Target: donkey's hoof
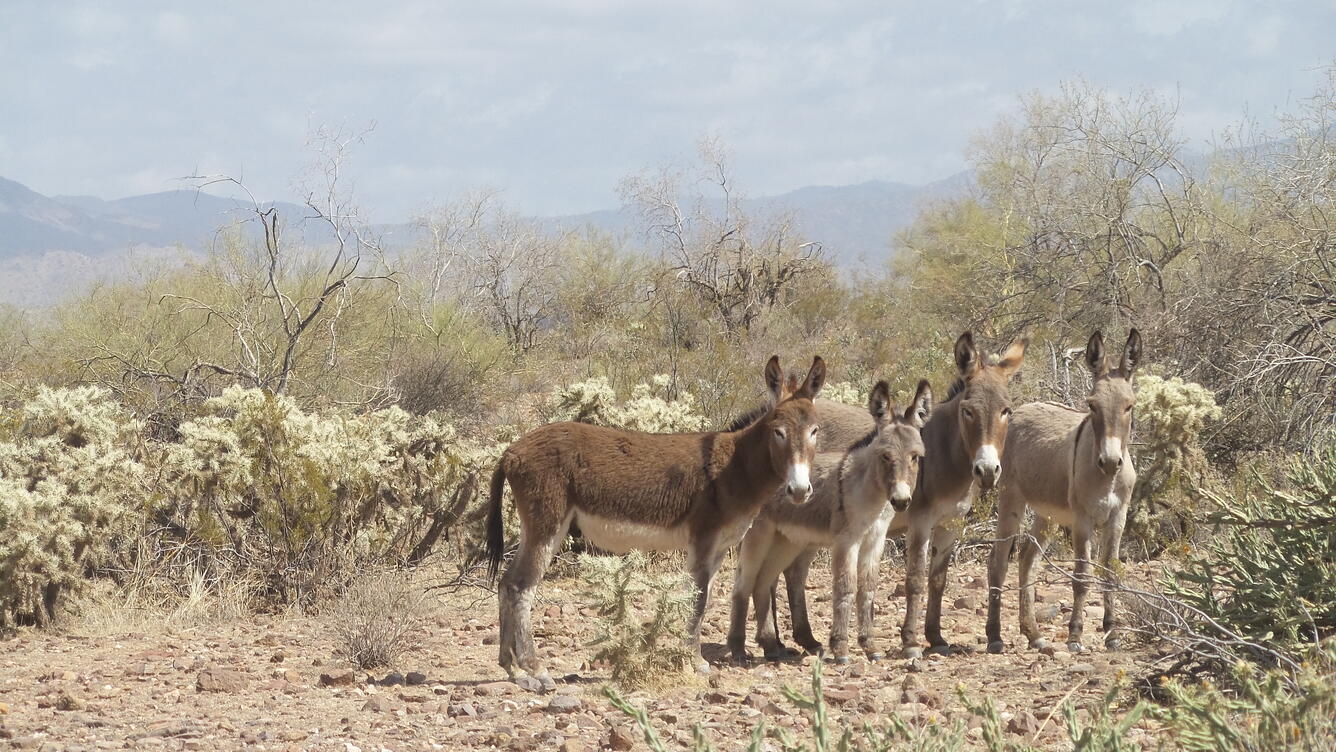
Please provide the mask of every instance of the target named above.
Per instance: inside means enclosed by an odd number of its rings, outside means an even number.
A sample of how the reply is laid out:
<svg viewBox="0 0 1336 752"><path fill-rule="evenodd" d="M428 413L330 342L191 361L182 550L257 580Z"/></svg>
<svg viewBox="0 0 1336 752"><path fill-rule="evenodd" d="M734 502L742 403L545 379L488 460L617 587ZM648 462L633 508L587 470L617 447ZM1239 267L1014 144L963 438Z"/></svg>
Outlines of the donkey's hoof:
<svg viewBox="0 0 1336 752"><path fill-rule="evenodd" d="M987 652L991 654L1000 654L1005 652L1005 643L999 639L988 643L987 648Z"/></svg>
<svg viewBox="0 0 1336 752"><path fill-rule="evenodd" d="M1068 651L1073 654L1078 654L1086 652L1085 646L1080 642L1069 641L1067 644Z"/></svg>
<svg viewBox="0 0 1336 752"><path fill-rule="evenodd" d="M951 645L947 644L940 645L933 645L928 648L926 652L927 655L937 655L950 656L953 651Z"/></svg>
<svg viewBox="0 0 1336 752"><path fill-rule="evenodd" d="M752 659L752 656L744 650L733 650L730 655L732 663L738 666L745 667L749 666Z"/></svg>
<svg viewBox="0 0 1336 752"><path fill-rule="evenodd" d="M851 661L850 656L846 655L836 656L834 660L835 665L840 666L845 666L850 665Z"/></svg>
<svg viewBox="0 0 1336 752"><path fill-rule="evenodd" d="M546 693L553 692L556 688L555 682L547 672L544 672L531 678L537 683L537 693ZM531 683L529 686L532 687Z"/></svg>
<svg viewBox="0 0 1336 752"><path fill-rule="evenodd" d="M1046 638L1041 637L1032 639L1029 642L1029 647L1033 650L1041 651L1050 646L1050 641Z"/></svg>
<svg viewBox="0 0 1336 752"><path fill-rule="evenodd" d="M822 643L816 642L812 642L810 643L800 643L800 647L809 655L822 655L825 651L825 647Z"/></svg>
<svg viewBox="0 0 1336 752"><path fill-rule="evenodd" d="M902 651L902 657L908 659L919 659L923 657L924 653L923 649L921 647L913 646L905 646Z"/></svg>
<svg viewBox="0 0 1336 752"><path fill-rule="evenodd" d="M884 660L886 657L885 653L880 651L868 651L866 654L868 660L872 662L878 662Z"/></svg>
<svg viewBox="0 0 1336 752"><path fill-rule="evenodd" d="M1110 637L1105 640L1105 646L1107 651L1119 651L1121 648L1121 640L1117 637Z"/></svg>
<svg viewBox="0 0 1336 752"><path fill-rule="evenodd" d="M707 675L711 673L711 668L708 662L701 658L697 658L694 662L694 668L697 673L703 675Z"/></svg>

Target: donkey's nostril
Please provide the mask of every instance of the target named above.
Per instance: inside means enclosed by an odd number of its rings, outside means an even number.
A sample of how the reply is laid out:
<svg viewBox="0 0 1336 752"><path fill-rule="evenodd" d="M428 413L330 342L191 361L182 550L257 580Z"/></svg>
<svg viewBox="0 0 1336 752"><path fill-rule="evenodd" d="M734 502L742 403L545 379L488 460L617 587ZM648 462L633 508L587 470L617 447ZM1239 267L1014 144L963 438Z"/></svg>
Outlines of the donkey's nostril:
<svg viewBox="0 0 1336 752"><path fill-rule="evenodd" d="M983 472L982 467L977 464L973 468L973 474L976 476L982 476Z"/></svg>

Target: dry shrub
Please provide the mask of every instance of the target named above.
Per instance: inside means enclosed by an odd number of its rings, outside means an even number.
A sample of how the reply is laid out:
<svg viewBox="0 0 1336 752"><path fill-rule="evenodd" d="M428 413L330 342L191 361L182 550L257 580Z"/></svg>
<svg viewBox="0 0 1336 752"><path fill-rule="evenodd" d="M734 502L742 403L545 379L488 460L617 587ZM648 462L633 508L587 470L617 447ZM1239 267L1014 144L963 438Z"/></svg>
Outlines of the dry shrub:
<svg viewBox="0 0 1336 752"><path fill-rule="evenodd" d="M329 621L338 639L338 652L340 657L363 669L394 665L403 654L415 647L419 628L426 615L426 594L413 580L409 572L386 571L367 575L356 580L344 591L329 615Z"/></svg>

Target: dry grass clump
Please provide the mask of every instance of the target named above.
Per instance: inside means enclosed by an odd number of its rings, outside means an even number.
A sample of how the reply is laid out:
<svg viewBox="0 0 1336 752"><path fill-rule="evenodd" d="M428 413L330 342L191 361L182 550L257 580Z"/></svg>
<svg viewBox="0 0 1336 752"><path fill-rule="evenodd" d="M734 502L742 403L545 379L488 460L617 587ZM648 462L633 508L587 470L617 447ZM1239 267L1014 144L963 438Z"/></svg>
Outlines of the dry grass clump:
<svg viewBox="0 0 1336 752"><path fill-rule="evenodd" d="M336 602L327 618L337 637L339 656L359 668L367 669L394 665L402 655L416 647L420 627L426 615L426 593L412 578L411 573L400 571L386 571L369 574L353 581Z"/></svg>

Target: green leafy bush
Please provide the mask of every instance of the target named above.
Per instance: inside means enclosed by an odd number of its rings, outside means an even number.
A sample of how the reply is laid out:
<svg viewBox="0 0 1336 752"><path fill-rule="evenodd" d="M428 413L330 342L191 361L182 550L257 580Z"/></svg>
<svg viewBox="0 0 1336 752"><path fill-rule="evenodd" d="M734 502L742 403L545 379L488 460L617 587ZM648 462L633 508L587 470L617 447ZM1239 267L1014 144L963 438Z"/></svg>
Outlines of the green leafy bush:
<svg viewBox="0 0 1336 752"><path fill-rule="evenodd" d="M1203 496L1216 508L1206 522L1220 526L1219 532L1206 540L1202 548L1186 559L1165 584L1166 591L1199 611L1207 619L1249 640L1289 650L1336 633L1336 445L1326 445L1309 458L1294 460L1290 466L1284 488L1258 475L1254 487L1236 498L1205 489ZM1202 629L1210 632L1214 625L1204 622Z"/></svg>
<svg viewBox="0 0 1336 752"><path fill-rule="evenodd" d="M45 624L54 618L62 595L80 587L88 573L111 563L119 545L132 535L145 510L149 491L146 468L140 461L138 433L142 427L100 388L54 389L42 387L21 408L22 423L8 428L0 453L0 625L22 620Z"/></svg>
<svg viewBox="0 0 1336 752"><path fill-rule="evenodd" d="M694 604L695 588L684 572L657 572L648 566L648 559L639 550L622 557L580 555L579 565L585 588L585 598L595 609L599 617L598 634L591 645L599 648L594 658L611 664L613 681L623 686L636 687L665 679L688 669L694 656L688 646L684 628Z"/></svg>

